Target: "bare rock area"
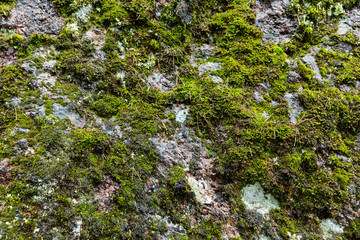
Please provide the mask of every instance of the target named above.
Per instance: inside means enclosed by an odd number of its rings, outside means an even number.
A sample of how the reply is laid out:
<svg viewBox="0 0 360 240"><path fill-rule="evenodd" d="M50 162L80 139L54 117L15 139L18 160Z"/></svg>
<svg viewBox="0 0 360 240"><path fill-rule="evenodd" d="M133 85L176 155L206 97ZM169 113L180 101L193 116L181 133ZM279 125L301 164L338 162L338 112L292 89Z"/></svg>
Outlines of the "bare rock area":
<svg viewBox="0 0 360 240"><path fill-rule="evenodd" d="M256 19L255 25L263 32L263 42L274 42L280 44L290 40L292 36L296 31L298 24L297 20L291 17L286 15L286 8L289 6L290 2L289 0L279 0L266 2L259 0L257 0L254 8L255 8L257 14Z"/></svg>
<svg viewBox="0 0 360 240"><path fill-rule="evenodd" d="M358 8L353 8L355 9L345 11L345 15L343 19L339 22L338 26L338 30L337 34L343 35L349 32L350 31L357 37L359 38L360 36L360 9Z"/></svg>
<svg viewBox="0 0 360 240"><path fill-rule="evenodd" d="M0 24L2 28L6 28L13 29L19 34L27 37L36 32L39 33L45 33L51 35L57 35L60 31L64 24L64 20L61 16L56 10L50 0L17 0L17 4L10 12L10 16L6 19L2 18Z"/></svg>
<svg viewBox="0 0 360 240"><path fill-rule="evenodd" d="M12 168L10 164L10 159L6 158L4 158L0 163L0 183L4 184L8 184L11 179L11 177L10 172Z"/></svg>

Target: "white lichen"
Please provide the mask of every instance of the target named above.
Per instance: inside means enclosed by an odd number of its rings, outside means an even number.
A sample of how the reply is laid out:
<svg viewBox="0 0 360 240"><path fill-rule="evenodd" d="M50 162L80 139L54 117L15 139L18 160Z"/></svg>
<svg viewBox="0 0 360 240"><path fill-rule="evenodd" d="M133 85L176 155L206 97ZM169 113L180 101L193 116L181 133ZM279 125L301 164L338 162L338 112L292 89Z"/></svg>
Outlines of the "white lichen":
<svg viewBox="0 0 360 240"><path fill-rule="evenodd" d="M338 234L342 234L344 232L342 227L333 219L323 219L320 224L320 226L324 234L324 238L327 239L333 239L333 236Z"/></svg>
<svg viewBox="0 0 360 240"><path fill-rule="evenodd" d="M150 54L146 62L144 63L140 63L136 64L140 67L143 67L149 70L153 69L156 64L156 60L154 55L152 54Z"/></svg>
<svg viewBox="0 0 360 240"><path fill-rule="evenodd" d="M212 198L207 193L209 189L209 187L207 183L202 179L200 180L196 180L194 177L190 176L186 178L188 179L187 180L191 188L191 189L195 195L195 199L202 205L207 204L211 204L212 202Z"/></svg>
<svg viewBox="0 0 360 240"><path fill-rule="evenodd" d="M75 37L79 36L80 32L79 34L79 28L76 22L72 23L68 23L65 27L65 30L68 31Z"/></svg>
<svg viewBox="0 0 360 240"><path fill-rule="evenodd" d="M81 232L82 228L82 226L81 228L83 222L82 221L81 217L77 217L75 221L75 228L73 230L74 238L76 238L80 237Z"/></svg>
<svg viewBox="0 0 360 240"><path fill-rule="evenodd" d="M120 72L116 73L116 78L121 79L119 80L124 80L126 76L126 73L123 71L118 71Z"/></svg>
<svg viewBox="0 0 360 240"><path fill-rule="evenodd" d="M338 2L339 3L335 3L335 7L333 8L335 8L333 14L335 16L339 16L344 14L345 13L345 9L344 11L342 4Z"/></svg>
<svg viewBox="0 0 360 240"><path fill-rule="evenodd" d="M272 195L268 194L264 194L264 190L258 182L253 185L249 185L242 189L241 193L242 197L242 200L246 206L247 210L254 211L255 211L262 214L266 214L270 212L270 210L275 209L279 207L279 203L278 202Z"/></svg>
<svg viewBox="0 0 360 240"><path fill-rule="evenodd" d="M92 11L92 7L89 3L88 5L83 6L76 12L75 13L75 17L82 23L87 23L89 18Z"/></svg>
<svg viewBox="0 0 360 240"><path fill-rule="evenodd" d="M176 116L175 120L180 123L184 123L186 121L188 113L188 109L182 109L184 110L180 110L176 115Z"/></svg>

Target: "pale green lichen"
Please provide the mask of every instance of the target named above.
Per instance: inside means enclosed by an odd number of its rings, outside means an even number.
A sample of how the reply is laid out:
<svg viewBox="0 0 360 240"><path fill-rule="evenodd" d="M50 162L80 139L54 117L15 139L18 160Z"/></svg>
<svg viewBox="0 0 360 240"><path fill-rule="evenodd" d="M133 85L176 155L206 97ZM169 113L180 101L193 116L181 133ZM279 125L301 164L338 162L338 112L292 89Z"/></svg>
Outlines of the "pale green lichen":
<svg viewBox="0 0 360 240"><path fill-rule="evenodd" d="M82 23L84 23L84 24L88 22L89 18L93 8L92 5L89 4L87 5L82 6L79 10L74 13L75 17Z"/></svg>
<svg viewBox="0 0 360 240"><path fill-rule="evenodd" d="M320 226L324 234L324 238L327 239L333 239L335 235L338 235L343 233L344 231L342 227L337 223L335 219L323 219L320 224Z"/></svg>
<svg viewBox="0 0 360 240"><path fill-rule="evenodd" d="M263 189L259 183L258 182L254 184L244 187L241 192L242 198L242 200L246 206L246 209L251 211L255 211L262 214L266 214L270 212L270 211L274 209L279 208L279 204L277 200L270 194L265 194Z"/></svg>
<svg viewBox="0 0 360 240"><path fill-rule="evenodd" d="M190 176L186 178L189 184L191 189L195 195L195 199L202 205L206 204L210 204L213 202L212 198L213 197L209 195L209 188L210 188L207 182L202 179L198 180L191 176Z"/></svg>

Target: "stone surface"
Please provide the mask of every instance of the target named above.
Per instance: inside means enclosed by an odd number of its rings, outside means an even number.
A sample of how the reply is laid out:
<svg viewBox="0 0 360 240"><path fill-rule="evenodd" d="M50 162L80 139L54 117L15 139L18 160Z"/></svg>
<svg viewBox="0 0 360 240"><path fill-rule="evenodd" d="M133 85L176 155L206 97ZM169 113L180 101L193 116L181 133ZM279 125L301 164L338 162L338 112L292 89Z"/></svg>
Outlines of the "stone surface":
<svg viewBox="0 0 360 240"><path fill-rule="evenodd" d="M191 188L195 195L196 200L202 205L207 204L211 204L213 200L211 197L212 192L211 191L210 193L211 189L207 182L202 179L197 180L197 179L192 176L188 176L187 179L188 182Z"/></svg>
<svg viewBox="0 0 360 240"><path fill-rule="evenodd" d="M21 139L18 141L18 145L23 149L26 149L28 147L28 143L27 139Z"/></svg>
<svg viewBox="0 0 360 240"><path fill-rule="evenodd" d="M359 40L360 36L360 9L358 8L353 8L355 9L345 11L344 18L340 21L338 25L338 29L337 34L343 35L349 32L349 31L353 33Z"/></svg>
<svg viewBox="0 0 360 240"><path fill-rule="evenodd" d="M5 158L1 161L0 162L0 183L3 184L7 185L10 181L11 179L11 175L10 173L12 168L11 164L11 160L9 158Z"/></svg>
<svg viewBox="0 0 360 240"><path fill-rule="evenodd" d="M83 126L85 122L84 121L76 111L72 109L69 105L63 106L57 103L54 103L53 106L53 114L61 119L68 118L70 119L71 123L75 125L77 127L81 127Z"/></svg>
<svg viewBox="0 0 360 240"><path fill-rule="evenodd" d="M299 121L297 121L297 117L303 110L303 108L300 103L298 93L286 93L284 97L288 104L289 108L289 119L291 123L295 124Z"/></svg>
<svg viewBox="0 0 360 240"><path fill-rule="evenodd" d="M50 0L17 0L16 7L10 11L10 17L6 19L1 19L0 25L4 28L8 28L13 29L19 34L25 36L29 36L35 32L40 33L45 33L51 35L57 35L63 26L64 24L64 20L61 16L55 9L53 5Z"/></svg>
<svg viewBox="0 0 360 240"><path fill-rule="evenodd" d="M56 77L46 72L47 73L42 73L38 75L37 76L37 81L38 79L37 83L40 87L41 84L43 84L47 85L51 87L55 85L56 81Z"/></svg>
<svg viewBox="0 0 360 240"><path fill-rule="evenodd" d="M85 31L84 37L89 40L90 40L94 47L94 51L93 56L96 60L103 62L105 58L106 54L103 50L103 48L105 44L106 30L104 29L91 28L91 29L86 32Z"/></svg>
<svg viewBox="0 0 360 240"><path fill-rule="evenodd" d="M162 175L167 175L169 170L174 166L182 166L186 174L185 178L195 196L195 200L202 206L202 213L206 218L213 217L213 218L225 221L224 217L229 216L224 227L222 234L223 239L228 239L232 237L239 237L239 234L233 221L233 217L231 213L229 204L225 202L221 194L220 185L219 183L213 180L214 172L214 168L213 163L214 159L207 157L207 149L202 144L200 139L194 136L193 130L183 126L175 134L172 139L168 139L160 137L150 139L159 153L161 158L158 170ZM197 220L193 220L193 226L197 224Z"/></svg>
<svg viewBox="0 0 360 240"><path fill-rule="evenodd" d="M160 217L162 216L157 215L153 217L155 221L166 226L166 230L168 230L163 234L162 235L158 234L156 237L157 240L164 240L171 239L171 235L175 234L186 235L187 232L185 228L184 230L184 227L178 224L173 223L169 217L168 216L163 218Z"/></svg>
<svg viewBox="0 0 360 240"><path fill-rule="evenodd" d="M90 17L90 15L92 11L92 5L89 4L87 5L82 6L79 10L74 13L74 14L78 20L82 23L87 23L87 22Z"/></svg>
<svg viewBox="0 0 360 240"><path fill-rule="evenodd" d="M199 72L199 76L203 76L206 72L212 80L217 83L220 83L224 81L220 78L220 77L212 75L211 76L211 71L215 71L221 69L222 67L222 63L212 62L208 62L201 64L198 68Z"/></svg>
<svg viewBox="0 0 360 240"><path fill-rule="evenodd" d="M176 14L181 18L182 22L186 25L190 24L193 18L191 8L191 4L189 1L185 0L180 0L176 8Z"/></svg>
<svg viewBox="0 0 360 240"><path fill-rule="evenodd" d="M106 176L103 180L101 184L94 190L95 196L95 200L98 202L99 206L100 212L105 212L111 209L112 199L112 197L117 190L119 189L119 185L110 178L111 177Z"/></svg>
<svg viewBox="0 0 360 240"><path fill-rule="evenodd" d="M75 224L73 231L74 239L77 238L79 238L81 233L82 227L82 218L79 216L75 218L75 222L74 226Z"/></svg>
<svg viewBox="0 0 360 240"><path fill-rule="evenodd" d="M288 82L293 83L298 83L302 81L302 78L297 72L293 71L289 71L288 76Z"/></svg>
<svg viewBox="0 0 360 240"><path fill-rule="evenodd" d="M264 99L260 92L256 91L255 90L253 97L256 101L258 103L259 103L264 100Z"/></svg>
<svg viewBox="0 0 360 240"><path fill-rule="evenodd" d="M180 123L184 123L186 121L188 114L188 109L186 108L184 109L182 109L176 112L176 116L175 120Z"/></svg>
<svg viewBox="0 0 360 240"><path fill-rule="evenodd" d="M318 52L319 49L317 48L315 49L313 49L311 53L306 54L301 60L312 70L314 74L315 75L312 77L321 83L325 82L321 75L320 72L320 70L317 64L315 57Z"/></svg>
<svg viewBox="0 0 360 240"><path fill-rule="evenodd" d="M174 86L175 86L175 82L169 79L162 73L156 72L151 73L146 80L147 85L151 87L153 87L159 90L160 91L165 91L163 92L171 91Z"/></svg>
<svg viewBox="0 0 360 240"><path fill-rule="evenodd" d="M256 21L255 25L263 32L263 42L274 42L280 44L290 40L292 36L296 31L298 23L296 19L286 15L286 10L291 1L287 0L264 1L257 0L254 8L256 11Z"/></svg>
<svg viewBox="0 0 360 240"><path fill-rule="evenodd" d="M26 61L22 63L21 67L27 72L32 74L36 74L35 73L37 69L34 65L35 65L35 63L31 61Z"/></svg>
<svg viewBox="0 0 360 240"><path fill-rule="evenodd" d="M52 70L55 66L57 62L56 60L50 60L43 63L43 69L46 70Z"/></svg>

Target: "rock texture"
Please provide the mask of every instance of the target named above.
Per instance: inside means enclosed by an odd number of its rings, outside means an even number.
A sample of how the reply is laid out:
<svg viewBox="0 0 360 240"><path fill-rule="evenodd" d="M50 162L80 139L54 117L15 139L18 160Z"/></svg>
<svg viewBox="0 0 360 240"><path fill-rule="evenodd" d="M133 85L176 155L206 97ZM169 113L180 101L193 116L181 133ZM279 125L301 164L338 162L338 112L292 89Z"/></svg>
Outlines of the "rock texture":
<svg viewBox="0 0 360 240"><path fill-rule="evenodd" d="M308 239L360 239L360 177L360 112L359 105L360 67L358 26L360 21L358 6L350 1L295 1L291 0L259 1L142 0L124 1L100 0L95 1L55 0L1 1L0 63L0 239L249 239L253 240Z"/></svg>
<svg viewBox="0 0 360 240"><path fill-rule="evenodd" d="M260 29L261 29L264 35L262 40L265 42L274 42L278 44L284 43L290 40L293 35L296 31L298 22L295 18L286 14L286 9L290 4L290 0L265 1L257 0L255 4L256 16L256 21L255 25Z"/></svg>
<svg viewBox="0 0 360 240"><path fill-rule="evenodd" d="M13 29L19 34L27 37L34 33L45 33L51 35L55 35L59 33L62 28L64 24L64 20L61 16L55 9L50 0L17 0L16 5L17 6L10 11L10 16L6 19L2 19L0 24L4 28L8 28Z"/></svg>

